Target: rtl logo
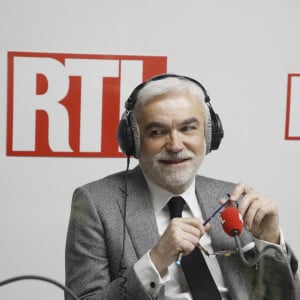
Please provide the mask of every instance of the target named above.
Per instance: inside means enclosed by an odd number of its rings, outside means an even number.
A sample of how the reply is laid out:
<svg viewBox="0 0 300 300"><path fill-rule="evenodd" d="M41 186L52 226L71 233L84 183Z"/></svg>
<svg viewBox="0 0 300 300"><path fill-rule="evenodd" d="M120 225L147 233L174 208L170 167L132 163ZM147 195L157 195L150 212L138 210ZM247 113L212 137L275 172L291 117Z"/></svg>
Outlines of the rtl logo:
<svg viewBox="0 0 300 300"><path fill-rule="evenodd" d="M300 74L288 74L288 78L287 101L286 118L285 137L286 140L300 140L300 118L299 120L300 112Z"/></svg>
<svg viewBox="0 0 300 300"><path fill-rule="evenodd" d="M115 137L120 116L124 110L124 104L134 87L141 82L157 74L166 72L168 58L161 56L90 55L17 52L8 52L8 106L7 129L7 156L61 156L84 157L88 156L99 157L117 157L122 156Z"/></svg>

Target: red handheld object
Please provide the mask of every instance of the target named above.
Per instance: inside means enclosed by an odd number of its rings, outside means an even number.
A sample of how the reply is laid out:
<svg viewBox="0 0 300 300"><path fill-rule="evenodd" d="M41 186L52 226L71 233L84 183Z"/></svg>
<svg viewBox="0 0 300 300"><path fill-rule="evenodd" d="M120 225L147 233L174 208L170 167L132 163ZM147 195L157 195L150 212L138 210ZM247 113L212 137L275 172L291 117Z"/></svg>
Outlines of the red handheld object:
<svg viewBox="0 0 300 300"><path fill-rule="evenodd" d="M243 227L243 223L242 218L237 208L233 207L226 207L221 213L222 225L224 230L228 235L232 237L236 235L240 235L242 231Z"/></svg>

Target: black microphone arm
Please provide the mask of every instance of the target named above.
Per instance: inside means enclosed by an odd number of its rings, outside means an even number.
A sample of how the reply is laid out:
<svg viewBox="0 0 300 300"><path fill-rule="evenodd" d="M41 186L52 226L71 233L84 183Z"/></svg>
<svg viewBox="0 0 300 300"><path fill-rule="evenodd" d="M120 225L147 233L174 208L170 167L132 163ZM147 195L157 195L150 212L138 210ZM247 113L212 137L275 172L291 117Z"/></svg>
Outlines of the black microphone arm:
<svg viewBox="0 0 300 300"><path fill-rule="evenodd" d="M69 288L54 280L46 277L33 275L26 275L22 276L18 276L14 277L1 281L0 282L0 287L5 285L11 283L18 281L25 280L38 280L48 282L53 284L64 290L65 292L75 300L79 300L79 299Z"/></svg>

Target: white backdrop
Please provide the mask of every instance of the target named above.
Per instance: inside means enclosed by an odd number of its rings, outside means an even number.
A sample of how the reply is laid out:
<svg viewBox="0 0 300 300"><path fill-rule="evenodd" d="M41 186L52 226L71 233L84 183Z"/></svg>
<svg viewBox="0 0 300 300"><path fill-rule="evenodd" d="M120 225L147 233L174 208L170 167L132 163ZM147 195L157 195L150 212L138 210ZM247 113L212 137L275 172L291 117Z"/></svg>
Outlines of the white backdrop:
<svg viewBox="0 0 300 300"><path fill-rule="evenodd" d="M300 254L300 243L298 234L300 201L299 196L300 140L286 141L284 137L286 118L287 74L300 72L299 48L300 21L299 16L300 2L295 0L240 1L236 0L216 1L192 0L188 1L170 0L130 0L126 1L32 0L0 0L0 188L0 280L18 275L29 274L39 274L64 282L64 247L72 194L75 187L108 174L125 168L125 158L78 158L22 157L6 156L7 86L7 51L30 51L64 53L168 56L168 71L190 76L202 82L207 89L212 100L212 105L223 121L225 137L219 151L210 154L205 160L201 173L208 176L235 181L243 181L273 198L279 206L281 225L286 239L292 246L298 258ZM62 299L62 291L45 283L37 282L24 282L0 288L0 299ZM298 133L300 130L300 116L298 112Z"/></svg>

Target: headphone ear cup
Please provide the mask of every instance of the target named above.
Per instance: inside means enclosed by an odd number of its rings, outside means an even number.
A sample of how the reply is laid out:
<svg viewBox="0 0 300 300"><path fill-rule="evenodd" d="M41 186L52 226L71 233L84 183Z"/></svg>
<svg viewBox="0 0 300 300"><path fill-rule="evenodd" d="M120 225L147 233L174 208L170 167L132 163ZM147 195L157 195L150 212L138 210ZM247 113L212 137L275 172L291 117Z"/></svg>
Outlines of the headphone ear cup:
<svg viewBox="0 0 300 300"><path fill-rule="evenodd" d="M117 140L120 147L123 152L124 153L128 156L134 155L135 153L135 141L132 129L130 124L129 117L130 116L126 116L126 113L124 113L119 123L118 129L117 132Z"/></svg>
<svg viewBox="0 0 300 300"><path fill-rule="evenodd" d="M213 116L211 116L211 142L210 151L215 150L216 150L219 148L221 141L224 136L224 132L223 128L222 123L218 115L213 112Z"/></svg>
<svg viewBox="0 0 300 300"><path fill-rule="evenodd" d="M219 116L214 111L210 103L210 101L207 101L206 104L209 111L210 118L208 122L207 123L207 132L206 136L207 146L207 150L206 152L207 154L213 150L217 150L219 148L221 141L224 136L224 132L221 120Z"/></svg>

